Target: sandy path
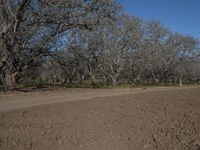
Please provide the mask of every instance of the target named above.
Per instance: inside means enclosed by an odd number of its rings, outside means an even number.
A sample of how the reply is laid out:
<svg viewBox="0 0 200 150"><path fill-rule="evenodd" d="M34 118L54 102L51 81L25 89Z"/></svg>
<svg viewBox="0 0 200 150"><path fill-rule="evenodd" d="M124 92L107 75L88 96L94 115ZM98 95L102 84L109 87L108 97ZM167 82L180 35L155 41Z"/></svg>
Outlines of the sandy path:
<svg viewBox="0 0 200 150"><path fill-rule="evenodd" d="M66 91L62 90L58 91L40 92L27 93L9 94L4 94L0 93L0 111L7 111L11 110L18 109L35 106L49 104L61 102L75 101L79 100L83 100L101 97L108 97L113 96L128 95L137 93L150 92L159 91L178 90L192 88L196 88L194 87L181 87L183 88L177 87L156 87L152 88L149 88L145 90L141 88L123 89L70 89Z"/></svg>

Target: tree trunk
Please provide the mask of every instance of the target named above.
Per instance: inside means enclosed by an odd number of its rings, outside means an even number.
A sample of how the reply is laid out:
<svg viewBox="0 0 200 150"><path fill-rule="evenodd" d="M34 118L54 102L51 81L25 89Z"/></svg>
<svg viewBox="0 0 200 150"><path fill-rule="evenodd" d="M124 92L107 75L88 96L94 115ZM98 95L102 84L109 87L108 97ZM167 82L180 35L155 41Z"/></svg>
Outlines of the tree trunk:
<svg viewBox="0 0 200 150"><path fill-rule="evenodd" d="M118 83L117 82L117 77L113 76L112 78L113 86L116 87Z"/></svg>
<svg viewBox="0 0 200 150"><path fill-rule="evenodd" d="M96 79L96 78L93 72L91 71L89 72L89 76L91 84L91 85L95 85Z"/></svg>
<svg viewBox="0 0 200 150"><path fill-rule="evenodd" d="M6 69L4 72L4 79L3 80L6 90L13 90L15 88L16 82L15 75L16 77L16 75L12 73L9 69Z"/></svg>
<svg viewBox="0 0 200 150"><path fill-rule="evenodd" d="M14 72L14 64L12 56L12 51L10 50L10 46L7 46L3 45L7 48L2 47L5 49L2 52L1 63L1 67L0 65L1 70L3 83L5 87L6 90L13 90L15 86L16 82L16 76L18 72L19 71Z"/></svg>
<svg viewBox="0 0 200 150"><path fill-rule="evenodd" d="M180 77L179 80L179 86L182 87L182 77Z"/></svg>

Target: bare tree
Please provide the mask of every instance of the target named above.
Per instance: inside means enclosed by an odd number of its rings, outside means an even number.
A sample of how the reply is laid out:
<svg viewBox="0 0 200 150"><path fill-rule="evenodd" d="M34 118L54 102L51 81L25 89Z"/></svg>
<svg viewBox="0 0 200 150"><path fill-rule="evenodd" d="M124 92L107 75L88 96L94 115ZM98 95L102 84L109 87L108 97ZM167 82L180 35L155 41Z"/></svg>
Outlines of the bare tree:
<svg viewBox="0 0 200 150"><path fill-rule="evenodd" d="M0 23L1 21L0 30L0 50L1 54L0 59L0 65L1 77L3 82L7 89L11 89L15 86L16 80L20 73L24 72L24 70L31 68L35 61L39 59L43 56L49 55L50 49L48 44L55 40L58 35L63 33L72 28L87 29L91 30L103 20L112 17L115 11L115 8L119 6L111 0L105 1L101 0L97 1L72 0L68 1L62 0L21 0L17 1L13 0L0 0Z"/></svg>
<svg viewBox="0 0 200 150"><path fill-rule="evenodd" d="M163 45L168 34L168 29L163 26L160 22L156 21L152 21L145 23L143 26L143 36L138 47L134 52L132 56L132 63L131 61L132 69L132 77L135 82L159 82L159 72L162 67L163 64L162 59L162 54L164 49Z"/></svg>
<svg viewBox="0 0 200 150"><path fill-rule="evenodd" d="M199 46L199 41L196 39L190 36L184 36L177 33L175 33L170 36L166 43L168 47L168 48L171 52L172 58L172 62L171 66L173 66L174 67L175 75L178 79L179 77L179 85L182 86L182 82L183 78L187 76L189 72L188 72L191 68L191 64L193 64L198 56Z"/></svg>
<svg viewBox="0 0 200 150"><path fill-rule="evenodd" d="M137 18L130 17L126 16L121 16L118 21L114 22L112 25L105 28L101 31L102 40L103 40L102 44L102 48L101 55L99 62L99 67L102 72L111 79L114 86L117 85L118 79L121 73L125 68L127 64L126 63L126 59L129 59L129 54L133 51L134 51L138 44L138 42L141 36L140 20Z"/></svg>

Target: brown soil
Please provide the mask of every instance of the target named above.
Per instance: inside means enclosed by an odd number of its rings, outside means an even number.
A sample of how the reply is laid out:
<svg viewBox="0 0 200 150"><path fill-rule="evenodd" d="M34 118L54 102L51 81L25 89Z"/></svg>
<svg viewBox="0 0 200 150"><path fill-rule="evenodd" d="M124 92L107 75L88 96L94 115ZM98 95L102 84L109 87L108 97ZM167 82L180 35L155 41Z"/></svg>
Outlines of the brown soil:
<svg viewBox="0 0 200 150"><path fill-rule="evenodd" d="M200 150L200 88L186 88L188 89L158 90L142 90L146 92L126 92L120 96L120 94L115 95L111 94L103 95L108 97L102 97L96 96L96 99L90 95L83 97L84 101L80 101L81 97L79 99L74 98L75 101L63 102L45 105L39 101L38 106L28 108L28 106L16 107L10 107L1 110L0 115L0 150L146 150ZM23 96L19 95L9 96L2 96L0 103L0 108L7 107L4 102L8 100L10 105L19 103L23 105L24 101L18 101L18 99L23 98L28 100L32 98L33 94ZM56 93L48 95L49 98L64 99L63 93L58 92L56 97ZM41 98L41 93L40 96L34 98ZM17 108L20 110L13 110ZM110 92L113 93L112 89Z"/></svg>

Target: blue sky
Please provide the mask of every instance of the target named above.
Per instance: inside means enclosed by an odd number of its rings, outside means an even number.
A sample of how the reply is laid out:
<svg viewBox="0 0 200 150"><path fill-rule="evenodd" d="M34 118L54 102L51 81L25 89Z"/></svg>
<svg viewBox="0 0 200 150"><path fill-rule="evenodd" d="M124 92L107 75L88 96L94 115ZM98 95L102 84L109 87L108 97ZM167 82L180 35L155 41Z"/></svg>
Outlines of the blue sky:
<svg viewBox="0 0 200 150"><path fill-rule="evenodd" d="M152 20L150 19L160 20L162 24L163 24L173 31L176 31L183 34L188 35L188 34L200 39L200 0L118 0L122 5L125 12L129 14L130 15L137 16L144 19L145 20Z"/></svg>

